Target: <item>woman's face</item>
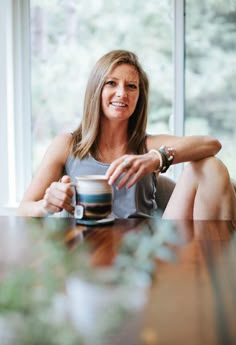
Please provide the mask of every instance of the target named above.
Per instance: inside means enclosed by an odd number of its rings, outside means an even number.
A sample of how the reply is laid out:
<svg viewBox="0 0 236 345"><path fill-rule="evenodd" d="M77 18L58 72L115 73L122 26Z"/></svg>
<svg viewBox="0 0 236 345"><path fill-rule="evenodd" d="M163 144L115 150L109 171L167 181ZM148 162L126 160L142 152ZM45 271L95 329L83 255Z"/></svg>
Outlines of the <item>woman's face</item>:
<svg viewBox="0 0 236 345"><path fill-rule="evenodd" d="M129 64L123 63L124 64L117 65L106 78L104 84L101 95L101 101L103 114L106 118L110 119L123 120L127 120L133 113L136 107L139 96L139 75L135 67Z"/></svg>

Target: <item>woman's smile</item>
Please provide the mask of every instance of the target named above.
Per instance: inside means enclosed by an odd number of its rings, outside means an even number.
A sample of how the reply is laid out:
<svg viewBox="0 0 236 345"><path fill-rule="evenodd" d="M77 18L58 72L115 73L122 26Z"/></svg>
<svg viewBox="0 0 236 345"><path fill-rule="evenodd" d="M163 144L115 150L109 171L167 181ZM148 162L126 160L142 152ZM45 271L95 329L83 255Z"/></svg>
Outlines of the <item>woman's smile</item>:
<svg viewBox="0 0 236 345"><path fill-rule="evenodd" d="M116 107L127 107L127 104L119 102L111 102L111 106L112 105Z"/></svg>

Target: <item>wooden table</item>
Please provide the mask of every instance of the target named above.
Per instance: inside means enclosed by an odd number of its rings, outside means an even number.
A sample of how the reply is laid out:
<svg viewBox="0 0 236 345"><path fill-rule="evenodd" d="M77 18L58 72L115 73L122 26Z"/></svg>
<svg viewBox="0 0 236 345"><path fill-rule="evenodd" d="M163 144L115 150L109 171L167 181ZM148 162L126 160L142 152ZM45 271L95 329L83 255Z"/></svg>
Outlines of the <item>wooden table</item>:
<svg viewBox="0 0 236 345"><path fill-rule="evenodd" d="M142 311L142 319L135 343L129 338L125 339L123 334L122 344L129 345L147 344L145 345L200 344L214 345L236 344L236 225L232 222L217 221L173 222L165 220L159 220L155 223L142 219L115 220L113 224L96 227L87 227L76 225L74 219L65 219L47 218L43 219L14 217L0 217L0 317L5 311L4 302L1 298L2 284L11 271L22 268L31 269L33 265L37 268L38 263L53 255L50 251L43 255L36 248L36 243L41 245L49 242L64 246L68 253L80 252L81 244L89 243L88 253L91 264L98 270L102 267L111 267L120 250L120 245L125 234L135 232L142 232L143 227L152 229L156 225L160 229L171 226L179 240L175 243L166 243L166 248L173 254L172 261L159 258L155 259L156 266L153 282L149 290L147 303ZM66 262L62 262L58 271L62 271ZM118 344L119 334L115 336L114 344ZM84 262L77 262L79 268ZM1 326L0 322L0 341L1 345Z"/></svg>

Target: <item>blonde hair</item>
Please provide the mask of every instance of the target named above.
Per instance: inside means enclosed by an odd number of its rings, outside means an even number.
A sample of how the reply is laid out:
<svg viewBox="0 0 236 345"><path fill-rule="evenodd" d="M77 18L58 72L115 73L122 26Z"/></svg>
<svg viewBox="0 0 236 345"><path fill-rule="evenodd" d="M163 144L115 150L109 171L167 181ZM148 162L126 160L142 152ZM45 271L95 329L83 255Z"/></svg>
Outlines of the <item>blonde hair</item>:
<svg viewBox="0 0 236 345"><path fill-rule="evenodd" d="M139 75L139 90L140 88L139 96L135 110L129 120L128 127L128 138L127 151L131 152L144 153L145 151L145 142L147 119L148 98L149 84L147 76L139 62L137 56L132 52L124 50L115 50L106 54L99 59L92 70L86 88L83 113L82 121L77 129L72 135L73 137L71 150L73 155L81 159L85 157L88 153L97 154L97 144L101 111L101 93L107 76L113 68L120 64L129 64L135 67Z"/></svg>

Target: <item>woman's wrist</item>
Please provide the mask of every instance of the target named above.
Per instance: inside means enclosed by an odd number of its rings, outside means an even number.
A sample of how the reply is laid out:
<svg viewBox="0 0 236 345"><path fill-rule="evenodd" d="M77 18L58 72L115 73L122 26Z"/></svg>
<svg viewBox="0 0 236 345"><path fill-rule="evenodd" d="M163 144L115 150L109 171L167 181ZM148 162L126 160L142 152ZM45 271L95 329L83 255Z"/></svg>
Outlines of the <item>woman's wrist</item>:
<svg viewBox="0 0 236 345"><path fill-rule="evenodd" d="M167 147L169 146L162 145L160 148L156 149L152 149L148 152L151 153L155 153L158 158L158 163L157 167L154 171L154 172L159 173L165 173L168 169L173 163L175 155L175 153L172 147Z"/></svg>
<svg viewBox="0 0 236 345"><path fill-rule="evenodd" d="M22 201L19 206L17 211L17 215L19 216L26 217L43 217L47 215L48 213L46 209L44 208L43 204L43 200L38 200L40 201Z"/></svg>
<svg viewBox="0 0 236 345"><path fill-rule="evenodd" d="M160 173L162 165L163 165L162 155L161 154L158 150L154 149L152 149L148 152L151 153L153 153L155 156L157 160L156 167L153 171L153 172L158 173Z"/></svg>

